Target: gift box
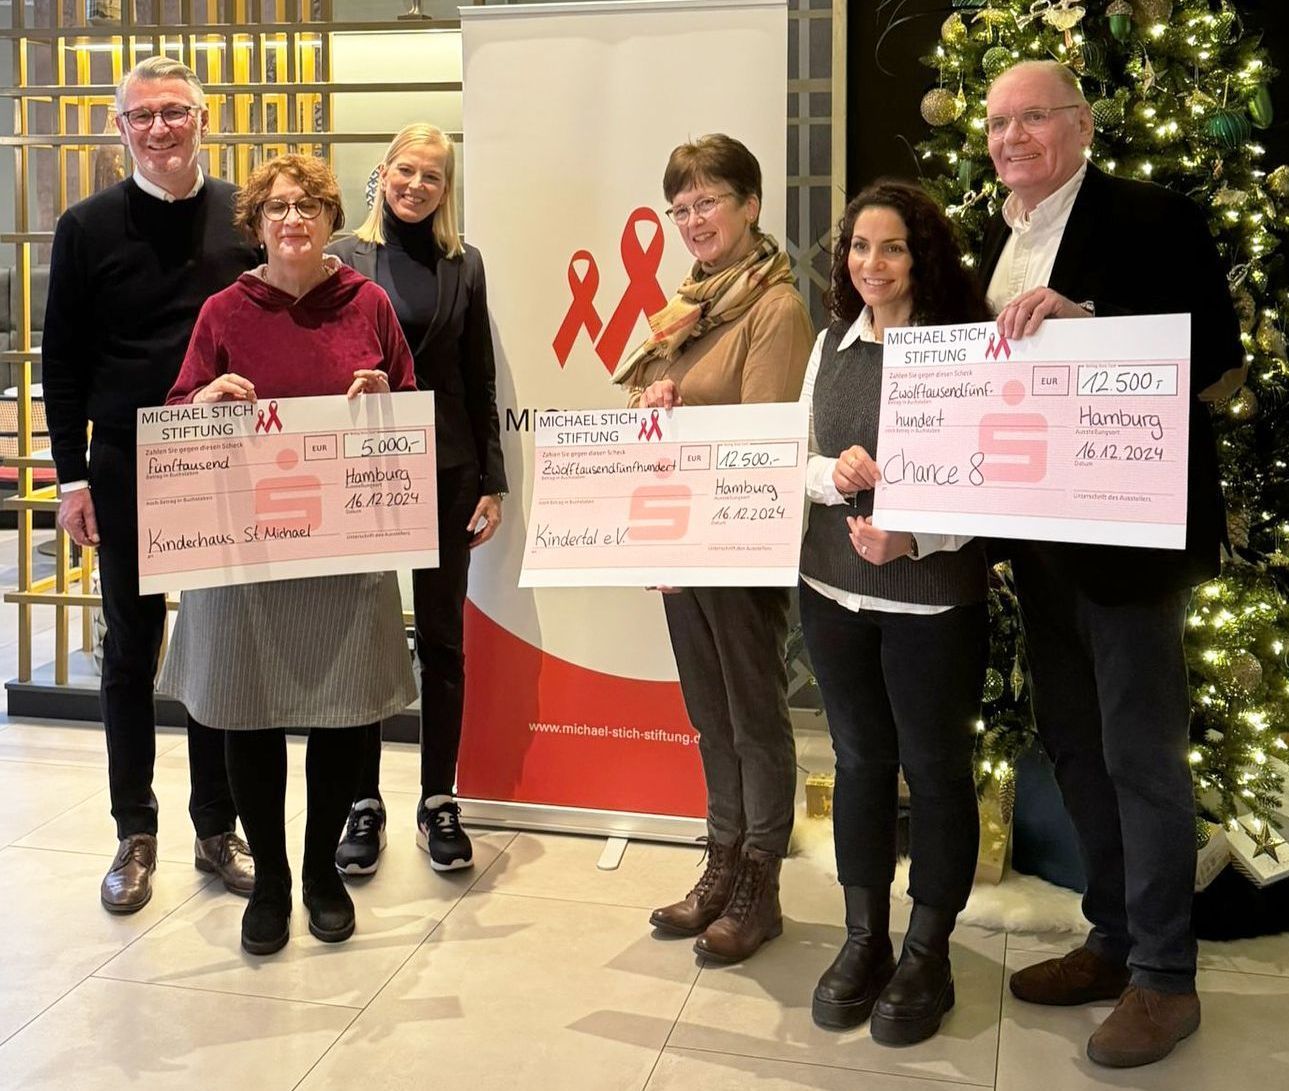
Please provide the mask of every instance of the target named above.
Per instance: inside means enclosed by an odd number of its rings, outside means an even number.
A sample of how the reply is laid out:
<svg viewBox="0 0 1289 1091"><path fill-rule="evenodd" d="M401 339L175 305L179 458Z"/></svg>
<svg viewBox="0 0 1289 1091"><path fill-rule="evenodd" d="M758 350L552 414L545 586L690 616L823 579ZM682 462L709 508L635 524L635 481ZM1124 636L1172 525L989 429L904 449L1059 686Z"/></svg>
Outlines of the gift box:
<svg viewBox="0 0 1289 1091"><path fill-rule="evenodd" d="M975 875L975 882L997 884L1002 880L1010 864L1014 790L1014 780L1004 784L996 778L991 778L979 800L980 824L980 840Z"/></svg>
<svg viewBox="0 0 1289 1091"><path fill-rule="evenodd" d="M1229 839L1221 826L1213 823L1206 823L1208 839L1198 847L1195 885L1194 890L1198 892L1206 890L1231 860L1231 848Z"/></svg>
<svg viewBox="0 0 1289 1091"><path fill-rule="evenodd" d="M813 773L806 776L805 795L807 817L819 819L831 817L835 778L834 774Z"/></svg>
<svg viewBox="0 0 1289 1091"><path fill-rule="evenodd" d="M1230 824L1227 831L1232 863L1258 887L1265 887L1289 877L1289 845L1279 828L1250 815L1245 815Z"/></svg>

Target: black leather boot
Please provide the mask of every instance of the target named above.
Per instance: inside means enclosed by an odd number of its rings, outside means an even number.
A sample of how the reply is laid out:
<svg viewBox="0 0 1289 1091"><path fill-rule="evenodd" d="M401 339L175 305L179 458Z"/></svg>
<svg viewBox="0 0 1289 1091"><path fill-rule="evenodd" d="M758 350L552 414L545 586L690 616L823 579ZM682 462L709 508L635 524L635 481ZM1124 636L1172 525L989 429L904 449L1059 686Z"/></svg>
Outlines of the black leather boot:
<svg viewBox="0 0 1289 1091"><path fill-rule="evenodd" d="M285 876L257 873L251 895L243 915L241 930L241 945L248 953L261 956L275 953L288 943L291 908L291 879L289 873Z"/></svg>
<svg viewBox="0 0 1289 1091"><path fill-rule="evenodd" d="M326 872L314 878L305 877L303 884L303 901L309 912L309 931L322 942L335 943L344 941L352 935L355 927L355 911L353 902L337 872L329 867Z"/></svg>
<svg viewBox="0 0 1289 1091"><path fill-rule="evenodd" d="M831 965L820 978L813 995L812 1018L822 1028L845 1029L855 1027L868 1018L879 994L896 971L889 934L890 888L849 886L844 888L847 936L843 946Z"/></svg>
<svg viewBox="0 0 1289 1091"><path fill-rule="evenodd" d="M949 938L955 925L957 913L915 903L900 959L893 976L881 993L872 1012L870 1027L873 1040L888 1045L907 1045L923 1041L936 1033L944 1015L955 1004L954 987L949 958Z"/></svg>

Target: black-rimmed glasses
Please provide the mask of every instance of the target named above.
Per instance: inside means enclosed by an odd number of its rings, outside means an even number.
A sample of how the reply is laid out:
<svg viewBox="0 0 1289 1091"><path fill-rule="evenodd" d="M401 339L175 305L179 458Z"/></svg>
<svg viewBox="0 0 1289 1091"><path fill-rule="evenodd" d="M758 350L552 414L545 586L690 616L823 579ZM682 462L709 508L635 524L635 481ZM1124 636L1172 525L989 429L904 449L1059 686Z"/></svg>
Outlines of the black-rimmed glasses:
<svg viewBox="0 0 1289 1091"><path fill-rule="evenodd" d="M201 107L173 105L164 107L160 110L154 111L145 108L141 108L125 111L121 115L132 130L143 132L151 129L155 118L160 117L167 128L181 128L193 114L200 111Z"/></svg>
<svg viewBox="0 0 1289 1091"><path fill-rule="evenodd" d="M288 201L278 198L272 198L265 201L261 207L261 211L265 218L274 221L281 221L286 218L290 210L294 209L301 219L310 220L317 218L324 209L324 202L316 197L306 196L294 201Z"/></svg>

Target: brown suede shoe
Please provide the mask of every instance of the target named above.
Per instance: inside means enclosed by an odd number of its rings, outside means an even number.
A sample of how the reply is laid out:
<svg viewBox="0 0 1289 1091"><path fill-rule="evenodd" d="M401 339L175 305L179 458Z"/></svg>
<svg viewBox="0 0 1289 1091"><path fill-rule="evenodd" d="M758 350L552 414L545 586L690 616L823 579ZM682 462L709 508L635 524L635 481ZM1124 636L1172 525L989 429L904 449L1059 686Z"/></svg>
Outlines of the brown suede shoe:
<svg viewBox="0 0 1289 1091"><path fill-rule="evenodd" d="M732 890L741 842L728 846L709 840L706 847L706 867L697 884L682 901L654 910L649 922L661 932L684 936L697 936L721 914Z"/></svg>
<svg viewBox="0 0 1289 1091"><path fill-rule="evenodd" d="M1127 967L1108 962L1084 946L1077 948L1061 958L1048 959L1015 972L1009 982L1012 993L1020 999L1032 1003L1057 1006L1077 1005L1096 1001L1117 1000L1128 986L1130 976Z"/></svg>
<svg viewBox="0 0 1289 1091"><path fill-rule="evenodd" d="M196 840L194 850L194 866L204 872L217 874L229 892L248 898L254 890L254 863L248 845L232 831Z"/></svg>
<svg viewBox="0 0 1289 1091"><path fill-rule="evenodd" d="M1087 1057L1100 1065L1119 1068L1140 1066L1155 1062L1167 1056L1179 1042L1197 1030L1201 1020L1200 1002L1197 993L1168 993L1130 985L1116 1007L1089 1039L1087 1046Z"/></svg>
<svg viewBox="0 0 1289 1091"><path fill-rule="evenodd" d="M782 917L778 895L781 857L749 847L740 859L732 893L722 915L712 922L694 944L694 950L707 958L726 963L738 962L750 956L765 942L782 934Z"/></svg>
<svg viewBox="0 0 1289 1091"><path fill-rule="evenodd" d="M157 847L156 836L147 834L134 834L120 841L117 853L101 884L100 895L102 904L109 912L121 914L133 913L144 907L152 897L152 876L156 867Z"/></svg>

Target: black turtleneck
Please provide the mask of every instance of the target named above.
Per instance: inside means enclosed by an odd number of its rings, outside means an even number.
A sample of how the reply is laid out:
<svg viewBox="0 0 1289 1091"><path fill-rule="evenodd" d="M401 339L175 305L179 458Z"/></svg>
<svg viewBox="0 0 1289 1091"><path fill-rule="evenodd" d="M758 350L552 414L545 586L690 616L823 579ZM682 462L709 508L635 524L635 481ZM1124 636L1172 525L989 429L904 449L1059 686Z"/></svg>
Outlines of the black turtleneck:
<svg viewBox="0 0 1289 1091"><path fill-rule="evenodd" d="M378 249L376 281L387 290L405 336L414 353L420 345L437 309L437 263L441 254L432 235L433 215L420 223L410 224L403 221L385 207L383 221L386 244Z"/></svg>

